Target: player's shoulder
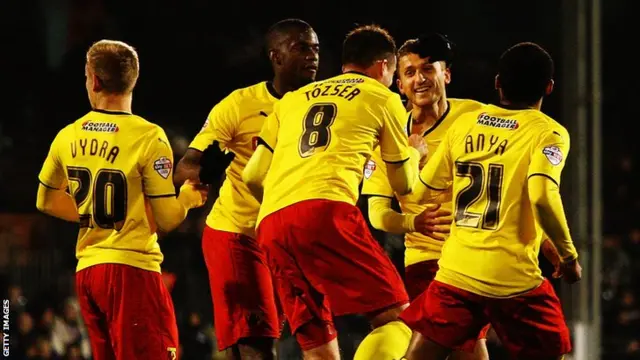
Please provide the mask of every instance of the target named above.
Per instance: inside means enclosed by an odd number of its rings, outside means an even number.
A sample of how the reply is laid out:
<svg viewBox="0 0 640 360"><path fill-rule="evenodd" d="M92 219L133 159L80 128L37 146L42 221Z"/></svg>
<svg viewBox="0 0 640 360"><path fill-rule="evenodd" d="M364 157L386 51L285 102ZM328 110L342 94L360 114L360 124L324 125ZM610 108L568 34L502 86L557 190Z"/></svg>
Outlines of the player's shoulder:
<svg viewBox="0 0 640 360"><path fill-rule="evenodd" d="M467 99L452 98L448 98L449 104L453 110L458 110L462 112L474 111L483 108L486 104L475 100Z"/></svg>
<svg viewBox="0 0 640 360"><path fill-rule="evenodd" d="M238 105L242 108L242 106L248 103L265 102L271 103L277 101L279 97L272 85L266 81L261 82L237 89L233 91L222 100L232 102Z"/></svg>

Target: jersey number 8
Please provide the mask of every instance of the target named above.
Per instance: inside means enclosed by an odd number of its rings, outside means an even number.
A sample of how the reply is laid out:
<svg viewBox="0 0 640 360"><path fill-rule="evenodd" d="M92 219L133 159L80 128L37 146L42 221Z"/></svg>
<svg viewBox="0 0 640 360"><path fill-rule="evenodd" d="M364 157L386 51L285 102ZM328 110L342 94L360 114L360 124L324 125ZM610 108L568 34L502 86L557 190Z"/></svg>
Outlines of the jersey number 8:
<svg viewBox="0 0 640 360"><path fill-rule="evenodd" d="M303 123L303 133L299 141L299 155L304 158L314 155L318 151L324 150L329 144L331 140L331 135L330 128L336 118L337 112L337 106L333 103L321 103L312 105L306 114Z"/></svg>

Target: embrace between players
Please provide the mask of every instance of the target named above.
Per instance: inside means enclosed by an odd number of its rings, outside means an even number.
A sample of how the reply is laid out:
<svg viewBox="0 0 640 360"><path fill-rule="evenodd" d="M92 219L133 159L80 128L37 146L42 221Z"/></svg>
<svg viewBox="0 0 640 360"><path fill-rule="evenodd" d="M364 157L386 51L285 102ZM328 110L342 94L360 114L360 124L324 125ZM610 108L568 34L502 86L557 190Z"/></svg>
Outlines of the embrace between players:
<svg viewBox="0 0 640 360"><path fill-rule="evenodd" d="M558 297L537 266L541 248L567 282L576 282L582 275L559 196L560 175L569 150L569 135L563 127L540 111L543 98L553 90L553 61L543 49L532 43L517 44L502 55L495 84L501 98L499 106L446 97L445 86L451 81L452 43L438 33L407 41L399 50L385 29L367 25L351 31L343 41L342 74L316 83L320 46L313 28L303 21L289 18L272 26L267 33L267 51L275 73L273 80L236 90L212 108L204 126L174 170L173 154L163 129L131 113L131 100L139 69L137 52L125 43L102 40L87 51L86 86L93 111L58 132L40 174L37 207L45 213L80 224L77 248L76 288L95 359L175 359L179 355L176 320L171 299L160 278L161 254L155 231L171 231L183 221L189 209L205 204L208 184L227 174L203 232L202 247L209 274L218 347L234 359L274 359L274 345L286 317L306 359L340 359L332 316L365 314L374 329L358 348L355 359L488 359L484 338L491 325L513 359L559 359L572 348ZM356 203L363 178L362 195L369 196L369 220L377 229L406 235L405 284L384 251L373 238ZM412 109L408 113L398 95L389 90L397 69L399 89L409 100ZM400 201L402 214L390 209L393 197Z"/></svg>

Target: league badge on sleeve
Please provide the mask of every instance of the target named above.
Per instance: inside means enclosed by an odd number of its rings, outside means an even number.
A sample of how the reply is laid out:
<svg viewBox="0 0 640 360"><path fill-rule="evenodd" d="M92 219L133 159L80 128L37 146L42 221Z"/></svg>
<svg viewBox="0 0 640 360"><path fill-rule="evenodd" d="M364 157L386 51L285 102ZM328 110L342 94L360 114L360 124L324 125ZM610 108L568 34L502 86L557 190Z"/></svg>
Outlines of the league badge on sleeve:
<svg viewBox="0 0 640 360"><path fill-rule="evenodd" d="M365 178L368 179L369 179L375 170L376 168L376 164L373 160L369 160L365 165L364 174Z"/></svg>
<svg viewBox="0 0 640 360"><path fill-rule="evenodd" d="M555 166L561 163L563 159L563 155L561 149L556 146L547 146L543 148L543 153L550 163Z"/></svg>
<svg viewBox="0 0 640 360"><path fill-rule="evenodd" d="M172 163L170 159L166 157L161 157L154 162L154 170L161 176L165 179L167 179L171 173L172 167Z"/></svg>

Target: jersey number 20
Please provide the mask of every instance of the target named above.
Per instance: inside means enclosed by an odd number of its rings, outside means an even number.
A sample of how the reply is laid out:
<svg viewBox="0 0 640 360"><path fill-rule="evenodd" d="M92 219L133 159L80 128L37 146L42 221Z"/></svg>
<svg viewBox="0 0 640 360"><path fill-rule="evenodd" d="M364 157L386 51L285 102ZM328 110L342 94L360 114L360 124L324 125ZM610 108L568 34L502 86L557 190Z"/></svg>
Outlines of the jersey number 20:
<svg viewBox="0 0 640 360"><path fill-rule="evenodd" d="M456 201L455 220L457 226L477 228L482 221L482 229L489 230L494 230L498 228L500 213L500 206L502 194L502 187L504 168L502 164L489 164L488 174L485 174L485 170L482 164L473 162L456 162L456 175L460 177L465 177L470 179L470 183L457 195ZM486 201L486 205L483 213L472 212L467 209L482 198L484 194Z"/></svg>
<svg viewBox="0 0 640 360"><path fill-rule="evenodd" d="M331 140L331 135L330 128L336 118L337 112L337 106L333 103L321 103L312 105L306 114L303 121L303 133L300 138L299 143L299 153L301 157L308 157L322 150L328 146Z"/></svg>
<svg viewBox="0 0 640 360"><path fill-rule="evenodd" d="M127 186L125 174L119 170L103 169L98 171L93 182L91 171L89 169L80 167L67 167L68 178L78 184L73 193L78 209L91 195L93 207L92 213L86 214L80 214L80 227L91 227L94 222L99 228L120 230L123 226L127 213Z"/></svg>

